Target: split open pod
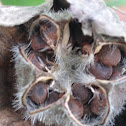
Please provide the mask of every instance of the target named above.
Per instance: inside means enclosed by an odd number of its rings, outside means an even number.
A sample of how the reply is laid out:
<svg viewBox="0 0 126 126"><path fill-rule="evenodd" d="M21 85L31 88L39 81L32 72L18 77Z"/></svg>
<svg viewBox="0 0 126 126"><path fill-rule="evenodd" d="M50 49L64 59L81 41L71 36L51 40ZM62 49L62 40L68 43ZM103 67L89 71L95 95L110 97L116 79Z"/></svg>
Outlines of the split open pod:
<svg viewBox="0 0 126 126"><path fill-rule="evenodd" d="M122 42L98 42L96 47L94 51L94 58L95 56L94 64L90 66L89 71L100 81L104 83L120 83L124 81L126 77L125 68L126 51L126 44Z"/></svg>
<svg viewBox="0 0 126 126"><path fill-rule="evenodd" d="M41 14L31 25L30 29L29 38L29 45L20 45L13 48L15 64L15 69L17 77L16 81L16 85L17 93L15 94L14 107L17 109L25 109L24 116L27 119L31 119L33 124L37 121L43 122L48 125L69 126L87 126L112 125L112 121L116 115L118 115L122 110L126 99L125 96L126 91L125 86L126 73L125 71L126 53L126 49L124 41L120 42L118 37L114 39L116 41L96 41L94 34L92 36L84 35L81 28L83 26L79 22L71 18L70 14L66 11L61 12L50 12ZM110 38L107 35L106 38Z"/></svg>

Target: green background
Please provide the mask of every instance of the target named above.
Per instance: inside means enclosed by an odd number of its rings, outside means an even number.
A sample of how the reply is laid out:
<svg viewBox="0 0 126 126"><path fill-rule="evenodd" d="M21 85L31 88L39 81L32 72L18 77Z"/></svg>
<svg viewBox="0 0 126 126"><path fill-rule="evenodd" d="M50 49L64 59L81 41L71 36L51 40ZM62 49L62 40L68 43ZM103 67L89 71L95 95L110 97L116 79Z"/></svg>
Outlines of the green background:
<svg viewBox="0 0 126 126"><path fill-rule="evenodd" d="M1 0L2 4L5 5L11 5L24 6L35 6L40 4L46 1L44 0Z"/></svg>
<svg viewBox="0 0 126 126"><path fill-rule="evenodd" d="M5 5L11 5L24 6L35 6L40 4L46 1L44 0L1 0L2 4ZM119 6L126 5L126 0L105 0L108 6Z"/></svg>
<svg viewBox="0 0 126 126"><path fill-rule="evenodd" d="M126 0L106 0L107 5L110 6L126 6Z"/></svg>

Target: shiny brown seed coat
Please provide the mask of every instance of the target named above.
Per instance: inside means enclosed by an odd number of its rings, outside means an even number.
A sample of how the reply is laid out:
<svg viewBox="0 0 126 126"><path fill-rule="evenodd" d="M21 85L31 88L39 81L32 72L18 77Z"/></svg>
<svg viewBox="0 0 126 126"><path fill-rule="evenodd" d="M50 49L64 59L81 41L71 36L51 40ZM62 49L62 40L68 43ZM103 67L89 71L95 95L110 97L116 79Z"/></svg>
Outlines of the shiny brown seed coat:
<svg viewBox="0 0 126 126"><path fill-rule="evenodd" d="M83 44L81 49L82 53L86 55L86 54L90 55L91 51L91 45L89 43L85 43Z"/></svg>
<svg viewBox="0 0 126 126"><path fill-rule="evenodd" d="M47 104L51 104L57 101L60 97L58 92L52 91L51 94L50 92L46 102Z"/></svg>
<svg viewBox="0 0 126 126"><path fill-rule="evenodd" d="M97 89L97 93L96 93L94 98L92 102L91 103L91 110L94 114L99 115L105 108L107 104L104 92L100 89Z"/></svg>
<svg viewBox="0 0 126 126"><path fill-rule="evenodd" d="M93 95L90 89L81 84L77 83L79 84L74 84L72 88L73 95L74 97L79 99L82 103L83 104L87 103L92 97Z"/></svg>
<svg viewBox="0 0 126 126"><path fill-rule="evenodd" d="M80 119L83 115L83 104L81 104L81 102L77 99L75 99L71 97L68 103L70 109L72 113L75 117Z"/></svg>
<svg viewBox="0 0 126 126"><path fill-rule="evenodd" d="M38 83L34 85L31 89L29 93L29 97L34 103L38 105L39 104L43 103L46 99L47 95L47 85L42 83Z"/></svg>
<svg viewBox="0 0 126 126"><path fill-rule="evenodd" d="M34 53L30 53L32 54L29 54L28 58L38 69L43 70L44 70L44 68L45 64L41 64L39 61L39 59L38 59L36 54ZM44 59L40 59L42 60ZM44 62L45 61L43 61L43 62Z"/></svg>
<svg viewBox="0 0 126 126"><path fill-rule="evenodd" d="M92 65L91 65L89 69L90 73L94 75L97 79L101 79L105 80L109 79L112 74L112 67L110 66L106 66L99 62L96 62Z"/></svg>
<svg viewBox="0 0 126 126"><path fill-rule="evenodd" d="M45 48L49 46L47 45L46 41L44 41L39 33L35 33L31 38L31 46L35 52L36 51L37 51Z"/></svg>
<svg viewBox="0 0 126 126"><path fill-rule="evenodd" d="M121 59L121 55L120 50L116 47L109 47L109 45L105 45L107 46L103 46L99 53L97 55L100 60L104 65L109 66L115 66L119 63Z"/></svg>

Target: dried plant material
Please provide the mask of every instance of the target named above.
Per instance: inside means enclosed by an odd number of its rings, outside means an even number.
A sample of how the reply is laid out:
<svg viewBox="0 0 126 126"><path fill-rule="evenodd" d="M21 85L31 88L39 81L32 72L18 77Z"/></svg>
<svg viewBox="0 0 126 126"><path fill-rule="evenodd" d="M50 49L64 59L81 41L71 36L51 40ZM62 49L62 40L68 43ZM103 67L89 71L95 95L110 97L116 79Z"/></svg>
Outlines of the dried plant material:
<svg viewBox="0 0 126 126"><path fill-rule="evenodd" d="M125 23L121 22L113 10L106 6L104 0L93 0L89 1L83 0L78 1L70 0L62 1L48 0L44 4L36 7L4 7L0 8L1 17L0 21L0 25L5 26L10 26L10 28L0 27L1 30L0 35L0 41L2 48L0 58L0 66L6 68L10 73L12 69L8 69L8 64L4 64L7 58L3 59L8 55L7 49L10 49L13 45L17 45L12 48L14 65L16 76L16 88L15 99L13 102L13 107L17 110L24 110L23 113L26 120L31 120L33 126L36 122L44 123L47 125L70 126L97 126L102 125L104 126L113 125L113 120L122 110L126 100L125 96L126 92L125 84L126 76L126 38ZM12 75L3 73L9 77L8 81L4 81L0 77L4 84L9 81L12 85L11 88L13 89L14 80L11 80ZM17 123L11 123L14 125L22 125L22 121ZM4 101L2 96L0 101ZM10 94L15 91L11 90ZM15 36L19 36L16 39Z"/></svg>

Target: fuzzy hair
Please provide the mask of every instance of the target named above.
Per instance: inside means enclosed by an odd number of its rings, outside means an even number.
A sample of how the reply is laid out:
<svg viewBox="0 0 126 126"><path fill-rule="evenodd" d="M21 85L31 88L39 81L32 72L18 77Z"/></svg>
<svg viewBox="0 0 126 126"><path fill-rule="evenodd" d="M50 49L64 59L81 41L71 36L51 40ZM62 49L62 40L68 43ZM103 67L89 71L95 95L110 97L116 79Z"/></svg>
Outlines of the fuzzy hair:
<svg viewBox="0 0 126 126"><path fill-rule="evenodd" d="M51 11L44 11L43 14L42 12L40 16L43 15L47 16L52 19L56 22L59 22L63 20L68 21L71 19L71 13L70 15L69 11L65 10L66 11L62 11L54 12L53 10ZM41 19L41 17L39 18L32 23L29 33L29 39L30 37L34 31L35 26L39 26L40 25L39 22ZM48 21L47 23L49 23Z"/></svg>
<svg viewBox="0 0 126 126"><path fill-rule="evenodd" d="M28 63L23 57L20 53L19 48L20 45L18 46L13 47L12 51L14 52L13 59L15 63L15 69L17 78L16 81L16 87L17 93L15 95L16 99L13 102L13 104L16 109L17 110L24 107L22 103L22 102L21 98L25 91L34 80L35 79L34 75L34 71L35 67L31 64Z"/></svg>
<svg viewBox="0 0 126 126"><path fill-rule="evenodd" d="M82 30L85 35L92 35L92 25L93 27L93 28L98 35L105 35L113 37L115 36L118 37L124 37L124 41L126 42L126 29L125 31L126 24L121 21L120 20L116 13L114 10L106 6L105 1L103 0L93 0L89 1L83 0L75 1L71 0L67 0L67 1L70 5L69 11L71 12L72 16L73 17L79 20L80 23L82 23ZM108 38L106 37L104 37L104 40ZM114 27L114 31L113 29Z"/></svg>
<svg viewBox="0 0 126 126"><path fill-rule="evenodd" d="M0 22L0 26L6 26L4 27L19 25L24 23L28 21L35 16L41 14L41 13L49 11L53 5L53 0L46 0L46 2L45 3L38 6L32 7L22 7L10 6L6 7L4 6L0 8L0 16L1 14Z"/></svg>
<svg viewBox="0 0 126 126"><path fill-rule="evenodd" d="M109 114L107 118L104 126L113 126L114 124L114 120L115 116L119 115L125 108L124 107L125 103L126 105L126 96L125 98L126 91L126 87L125 89L126 85L125 83L125 82L118 85L114 85L114 82L113 85L110 91L109 90L108 99L109 97L110 110Z"/></svg>

